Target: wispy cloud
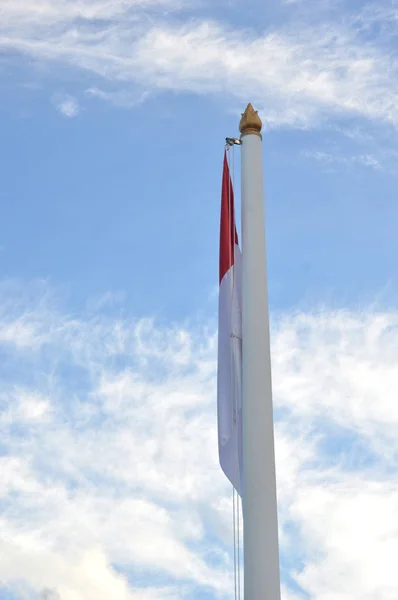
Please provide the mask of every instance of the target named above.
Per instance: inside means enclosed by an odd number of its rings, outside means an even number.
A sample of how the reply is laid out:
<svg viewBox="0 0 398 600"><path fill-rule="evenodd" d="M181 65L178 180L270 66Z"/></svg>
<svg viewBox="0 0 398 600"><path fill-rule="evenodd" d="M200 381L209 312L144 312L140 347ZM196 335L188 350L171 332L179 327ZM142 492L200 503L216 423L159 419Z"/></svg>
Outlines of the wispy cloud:
<svg viewBox="0 0 398 600"><path fill-rule="evenodd" d="M242 103L249 97L261 108L267 126L310 127L323 122L326 117L356 116L396 126L398 122L398 82L393 37L396 33L397 21L396 14L391 8L368 5L360 13L354 14L323 10L321 22L316 22L305 12L293 7L294 15L289 23L270 28L261 34L237 29L211 19L193 20L164 13L163 8L177 10L179 5L174 2L118 2L111 4L102 0L66 3L53 0L45 0L28 6L19 2L8 2L3 6L0 30L0 44L3 48L16 50L44 61L59 61L102 77L104 81L119 81L122 86L138 85L149 91L170 90L227 95L232 102ZM105 89L96 95L116 99Z"/></svg>
<svg viewBox="0 0 398 600"><path fill-rule="evenodd" d="M371 154L347 155L335 152L311 151L303 151L302 155L307 158L313 159L329 167L338 166L350 169L360 166L370 168L376 171L382 171L383 167L378 157Z"/></svg>
<svg viewBox="0 0 398 600"><path fill-rule="evenodd" d="M151 95L146 91L138 93L126 90L107 91L97 88L89 88L84 92L87 96L100 99L109 102L114 105L121 108L131 108L144 102Z"/></svg>
<svg viewBox="0 0 398 600"><path fill-rule="evenodd" d="M159 326L151 319L130 320L92 311L79 317L62 313L45 285L20 288L16 284L0 286L0 307L8 335L0 340L2 361L0 394L1 412L0 494L2 505L0 545L0 580L16 591L24 586L49 598L96 600L173 599L194 597L198 590L207 591L210 597L224 597L231 593L231 499L229 487L217 464L216 443L215 375L216 335L207 324ZM331 311L285 314L272 322L273 356L281 542L285 600L296 600L302 596L289 587L292 580L315 600L348 594L352 598L363 598L372 588L374 596L392 599L398 584L397 573L390 563L398 547L398 534L391 525L397 518L396 430L398 422L395 408L398 314L370 309L366 311ZM30 331L21 345L19 331Z"/></svg>

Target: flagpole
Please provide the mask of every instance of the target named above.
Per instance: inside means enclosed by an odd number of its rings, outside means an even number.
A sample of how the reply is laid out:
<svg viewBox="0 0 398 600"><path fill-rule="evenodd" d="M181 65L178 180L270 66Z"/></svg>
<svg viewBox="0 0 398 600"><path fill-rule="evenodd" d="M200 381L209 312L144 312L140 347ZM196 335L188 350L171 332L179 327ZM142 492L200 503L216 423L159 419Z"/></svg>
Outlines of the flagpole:
<svg viewBox="0 0 398 600"><path fill-rule="evenodd" d="M269 325L265 235L261 121L253 107L249 104L240 121L241 142L242 228L242 409L243 417L243 485L244 552L244 600L280 600L280 582L274 440Z"/></svg>

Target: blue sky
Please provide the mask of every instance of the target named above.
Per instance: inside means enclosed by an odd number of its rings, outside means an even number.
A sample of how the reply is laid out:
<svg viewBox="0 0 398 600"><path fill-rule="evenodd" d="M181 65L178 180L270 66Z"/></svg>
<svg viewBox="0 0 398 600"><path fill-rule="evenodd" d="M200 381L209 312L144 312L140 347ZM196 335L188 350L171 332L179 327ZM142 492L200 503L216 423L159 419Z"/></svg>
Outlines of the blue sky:
<svg viewBox="0 0 398 600"><path fill-rule="evenodd" d="M216 462L215 397L219 205L224 137L237 135L240 114L250 100L262 116L273 365L283 600L395 600L398 583L394 559L398 549L396 368L398 358L396 258L398 254L396 185L398 104L397 52L398 14L395 3L293 0L251 1L107 0L3 0L0 12L1 81L0 326L0 598L16 600L209 600L233 597L231 492ZM236 190L239 198L239 148L236 152Z"/></svg>

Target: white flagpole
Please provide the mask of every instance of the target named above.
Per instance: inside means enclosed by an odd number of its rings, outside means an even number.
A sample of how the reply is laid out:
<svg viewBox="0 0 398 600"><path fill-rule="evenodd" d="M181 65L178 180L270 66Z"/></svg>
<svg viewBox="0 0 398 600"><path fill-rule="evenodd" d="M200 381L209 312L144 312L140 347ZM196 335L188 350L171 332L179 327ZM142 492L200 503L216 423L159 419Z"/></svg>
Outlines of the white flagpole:
<svg viewBox="0 0 398 600"><path fill-rule="evenodd" d="M240 123L241 138L242 231L242 400L243 424L243 509L244 531L244 600L280 600L280 584L274 438L268 303L263 186L261 120L249 103Z"/></svg>

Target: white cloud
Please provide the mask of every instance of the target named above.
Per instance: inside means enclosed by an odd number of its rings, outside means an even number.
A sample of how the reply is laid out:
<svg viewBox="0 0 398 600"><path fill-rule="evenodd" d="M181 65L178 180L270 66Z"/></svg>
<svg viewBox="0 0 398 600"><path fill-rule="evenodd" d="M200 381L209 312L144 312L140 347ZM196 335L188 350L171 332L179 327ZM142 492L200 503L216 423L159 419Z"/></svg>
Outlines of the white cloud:
<svg viewBox="0 0 398 600"><path fill-rule="evenodd" d="M175 10L180 6L176 3L140 2L94 0L90 2L64 2L53 0L44 0L40 3L34 3L8 2L3 6L0 28L0 46L33 56L42 61L58 61L104 78L104 86L88 88L92 94L126 106L131 102L129 90L135 84L149 92L167 90L220 95L234 106L243 104L249 98L259 107L268 126L283 126L308 127L319 124L329 117L355 116L396 126L398 122L398 79L393 40L397 25L396 13L391 9L369 5L358 14L341 13L323 8L318 23L314 17L314 11L300 12L301 8L292 8L291 22L258 33L241 30L210 19L193 20L181 14L178 21L164 8ZM106 89L106 81L121 84L118 92Z"/></svg>
<svg viewBox="0 0 398 600"><path fill-rule="evenodd" d="M100 99L109 102L114 105L121 108L131 108L143 103L151 95L146 91L139 93L121 90L115 91L106 91L96 88L88 88L85 92L88 96Z"/></svg>
<svg viewBox="0 0 398 600"><path fill-rule="evenodd" d="M88 22L95 19L123 19L125 14L131 11L135 11L152 6L159 6L171 4L178 6L179 2L166 0L115 0L111 3L107 0L38 0L25 2L24 0L3 0L2 9L3 23L12 26L23 24L43 26L69 23L77 19L84 19Z"/></svg>
<svg viewBox="0 0 398 600"><path fill-rule="evenodd" d="M0 340L0 349L8 365L0 384L1 434L0 479L0 580L15 590L30 589L39 594L70 600L140 600L189 598L206 589L210 597L224 597L232 592L231 519L231 491L217 464L215 414L215 332L184 324L161 328L151 319L135 321L92 313L73 318L58 311L53 296L44 286L19 288L16 284L0 287L0 311L5 322L14 323L14 334ZM397 420L394 391L397 387L398 313L371 309L364 311L329 311L285 315L274 321L272 333L275 407L279 415L276 430L281 549L291 579L314 600L393 598L398 585L398 576L391 562L398 551L398 531L392 525L397 519ZM299 600L302 596L284 580L284 600ZM20 344L18 322L30 330L29 344Z"/></svg>
<svg viewBox="0 0 398 600"><path fill-rule="evenodd" d="M53 102L58 111L64 116L68 118L72 118L78 115L80 110L79 105L77 99L69 95L59 96L53 96Z"/></svg>
<svg viewBox="0 0 398 600"><path fill-rule="evenodd" d="M20 388L16 386L12 390L8 389L4 392L2 400L2 413L0 417L0 423L5 424L36 424L50 420L51 404L48 398L43 397L38 393L34 391L28 391L22 387Z"/></svg>
<svg viewBox="0 0 398 600"><path fill-rule="evenodd" d="M307 158L313 159L324 164L327 167L340 166L350 169L360 166L370 168L376 171L384 170L379 158L375 155L370 154L348 155L342 153L332 152L327 152L316 150L318 151L305 151L301 154Z"/></svg>
<svg viewBox="0 0 398 600"><path fill-rule="evenodd" d="M330 487L313 486L298 492L293 514L302 523L310 555L314 556L314 561L306 566L297 579L310 595L320 600L327 600L331 598L383 598L390 600L396 597L397 579L394 566L398 545L397 529L394 525L398 516L396 482L378 482L352 475Z"/></svg>

